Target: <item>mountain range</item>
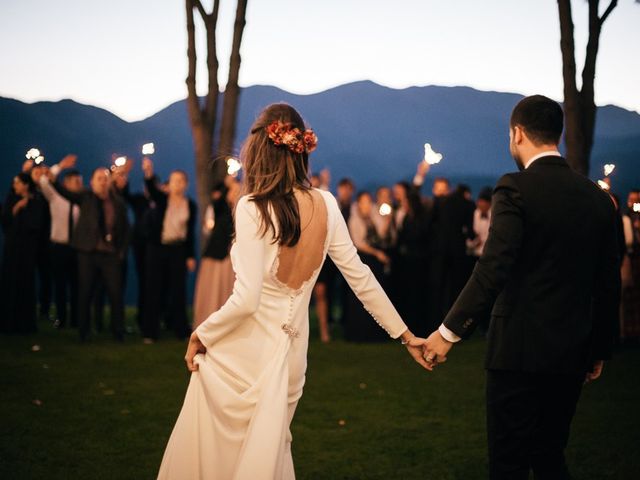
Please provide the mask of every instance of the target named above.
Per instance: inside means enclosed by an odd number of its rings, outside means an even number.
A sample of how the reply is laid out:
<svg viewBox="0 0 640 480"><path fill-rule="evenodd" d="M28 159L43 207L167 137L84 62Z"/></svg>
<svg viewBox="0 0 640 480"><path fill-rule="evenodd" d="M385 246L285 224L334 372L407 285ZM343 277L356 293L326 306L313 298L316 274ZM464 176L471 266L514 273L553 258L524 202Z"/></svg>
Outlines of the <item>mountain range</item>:
<svg viewBox="0 0 640 480"><path fill-rule="evenodd" d="M344 85L311 95L297 95L269 86L252 86L241 90L236 144L238 148L260 110L270 103L284 101L296 107L319 137L319 147L312 157L312 169L330 168L334 182L345 175L353 178L359 188L369 189L413 176L417 162L422 158L424 143L428 142L445 157L432 171L432 176L447 176L454 182L469 183L476 193L481 186L492 184L500 175L516 168L508 152L508 121L511 110L521 96L516 94L480 91L466 87L414 87L398 90L380 86L368 80ZM172 168L181 168L193 175L193 149L185 101L176 102L142 121L128 122L103 109L67 100L27 104L13 99L0 97L0 183L2 196L8 190L12 176L18 171L28 148L38 146L50 164L70 152L78 154L80 169L87 174L96 166L109 164L114 153L140 158L140 146L147 142L155 142L157 171L165 177ZM614 190L624 194L629 189L640 184L640 114L609 105L599 108L592 162L593 179L601 177L603 164L614 163L617 167L613 174ZM140 183L141 173L136 168L132 181Z"/></svg>

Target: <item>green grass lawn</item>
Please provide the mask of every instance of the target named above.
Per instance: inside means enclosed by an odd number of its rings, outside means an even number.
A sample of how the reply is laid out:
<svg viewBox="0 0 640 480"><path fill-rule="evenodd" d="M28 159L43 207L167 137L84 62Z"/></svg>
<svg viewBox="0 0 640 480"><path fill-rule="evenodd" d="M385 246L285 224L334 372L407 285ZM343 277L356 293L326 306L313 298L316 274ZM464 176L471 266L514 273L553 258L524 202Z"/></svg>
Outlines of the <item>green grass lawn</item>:
<svg viewBox="0 0 640 480"><path fill-rule="evenodd" d="M183 364L184 344L168 338L154 345L143 345L137 335L128 335L125 344L115 344L106 333L85 345L79 343L75 331L57 331L43 324L40 333L34 337L0 336L1 379L0 416L0 479L154 479L166 443L181 405L189 376ZM415 365L399 344L355 345L338 340L328 346L311 339L307 385L292 426L294 457L298 479L482 479L487 477L483 395L484 375L482 361L485 345L480 337L455 348L446 364L430 375ZM578 410L567 455L576 479L639 479L640 471L640 348L625 348L607 365L603 379L585 389ZM35 353L30 348L36 343L42 348Z"/></svg>

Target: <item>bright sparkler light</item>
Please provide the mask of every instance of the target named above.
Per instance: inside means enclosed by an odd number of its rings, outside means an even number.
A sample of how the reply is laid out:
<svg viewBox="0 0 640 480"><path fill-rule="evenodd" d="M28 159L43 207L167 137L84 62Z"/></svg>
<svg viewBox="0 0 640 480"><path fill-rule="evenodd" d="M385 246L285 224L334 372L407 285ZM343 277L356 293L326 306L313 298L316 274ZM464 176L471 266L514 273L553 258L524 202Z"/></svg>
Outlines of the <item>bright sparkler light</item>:
<svg viewBox="0 0 640 480"><path fill-rule="evenodd" d="M633 211L637 213L640 213L640 203L634 203L633 206Z"/></svg>
<svg viewBox="0 0 640 480"><path fill-rule="evenodd" d="M120 156L115 159L114 163L116 167L122 167L126 165L127 160L125 156Z"/></svg>
<svg viewBox="0 0 640 480"><path fill-rule="evenodd" d="M242 167L240 162L236 159L230 156L227 160L227 172L229 175L236 176L239 171L240 171Z"/></svg>
<svg viewBox="0 0 640 480"><path fill-rule="evenodd" d="M599 187L603 190L605 191L609 191L610 189L610 187L608 183L603 180L598 180L597 182Z"/></svg>
<svg viewBox="0 0 640 480"><path fill-rule="evenodd" d="M44 156L40 155L34 159L34 163L37 165L39 165L43 163L45 159Z"/></svg>
<svg viewBox="0 0 640 480"><path fill-rule="evenodd" d="M425 151L424 156L424 161L431 165L438 164L444 156L440 153L435 152L429 143L425 143L424 148Z"/></svg>
<svg viewBox="0 0 640 480"><path fill-rule="evenodd" d="M35 148L32 148L27 151L26 156L27 159L32 159L34 160L42 155L39 149Z"/></svg>
<svg viewBox="0 0 640 480"><path fill-rule="evenodd" d="M382 216L387 216L391 214L392 210L391 206L389 204L385 203L383 203L379 208L379 214Z"/></svg>
<svg viewBox="0 0 640 480"><path fill-rule="evenodd" d="M155 151L154 143L147 143L143 145L142 150L142 154L145 155L152 155L156 152Z"/></svg>
<svg viewBox="0 0 640 480"><path fill-rule="evenodd" d="M616 167L615 164L608 164L604 165L604 173L605 177L609 176L614 171Z"/></svg>

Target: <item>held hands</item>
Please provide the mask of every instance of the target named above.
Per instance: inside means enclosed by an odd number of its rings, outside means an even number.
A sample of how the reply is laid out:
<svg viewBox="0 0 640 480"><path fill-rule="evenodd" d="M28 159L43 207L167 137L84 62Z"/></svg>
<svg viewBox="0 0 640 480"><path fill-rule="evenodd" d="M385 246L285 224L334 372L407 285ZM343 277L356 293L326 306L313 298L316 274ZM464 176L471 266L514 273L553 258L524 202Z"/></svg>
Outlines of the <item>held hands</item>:
<svg viewBox="0 0 640 480"><path fill-rule="evenodd" d="M445 339L437 329L427 338L423 346L423 355L426 362L430 367L429 370L433 370L433 368L439 364L446 362L447 358L447 355L453 344Z"/></svg>
<svg viewBox="0 0 640 480"><path fill-rule="evenodd" d="M412 356L414 360L424 368L429 371L433 370L433 366L428 364L425 360L423 356L423 348L426 341L425 339L417 337L408 330L400 336L403 343L407 349L408 353Z"/></svg>
<svg viewBox="0 0 640 480"><path fill-rule="evenodd" d="M198 365L194 362L194 358L197 354L206 352L206 348L194 331L190 336L186 353L184 358L188 369L190 372L194 372L198 371Z"/></svg>

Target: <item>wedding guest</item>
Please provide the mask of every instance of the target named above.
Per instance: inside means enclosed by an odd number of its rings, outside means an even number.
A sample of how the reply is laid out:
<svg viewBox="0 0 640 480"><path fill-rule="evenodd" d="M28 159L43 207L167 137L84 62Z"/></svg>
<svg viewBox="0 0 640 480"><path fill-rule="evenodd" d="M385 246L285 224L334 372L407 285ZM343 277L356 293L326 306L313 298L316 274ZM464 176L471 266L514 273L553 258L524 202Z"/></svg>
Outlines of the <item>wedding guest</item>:
<svg viewBox="0 0 640 480"><path fill-rule="evenodd" d="M375 207L372 212L372 219L382 240L383 249L387 254L393 246L397 237L396 226L394 221L393 202L393 196L391 188L383 186L376 189L376 200Z"/></svg>
<svg viewBox="0 0 640 480"><path fill-rule="evenodd" d="M144 157L143 162L143 169L146 187L154 204L148 215L147 247L145 268L146 272L146 280L145 285L147 302L144 309L143 335L145 343L153 343L159 336L160 319L163 313L163 304L152 299L158 298L159 292L166 292L166 313L169 325L177 337L182 339L188 337L191 332L187 319L186 283L187 271L194 272L196 267L195 254L195 224L197 216L197 206L186 195L188 184L187 174L181 170L171 171L165 193L158 185L151 159Z"/></svg>
<svg viewBox="0 0 640 480"><path fill-rule="evenodd" d="M457 187L455 191L444 199L440 205L437 227L442 238L442 244L444 256L444 267L441 278L443 288L443 292L441 308L443 312L448 311L466 283L470 276L473 268L473 260L467 253L466 241L473 236L473 217L475 209L475 204L468 197L469 188L463 185ZM439 323L431 325L435 329Z"/></svg>
<svg viewBox="0 0 640 480"><path fill-rule="evenodd" d="M72 236L71 245L77 250L78 272L78 307L80 340L84 341L88 339L90 331L90 305L98 281L102 282L108 296L111 308L111 330L115 340L124 341L124 302L122 284L122 264L126 250L129 230L126 207L124 201L111 184L111 176L108 168L98 167L92 173L89 189L83 189L77 192L69 190L59 183L53 184L57 191L69 201L79 206L80 214Z"/></svg>
<svg viewBox="0 0 640 480"><path fill-rule="evenodd" d="M23 172L14 177L12 188L3 205L2 222L4 241L2 272L0 283L0 299L3 311L0 317L0 330L4 333L33 333L37 331L36 312L36 253L43 228L46 205L43 199L36 194L36 187L30 175Z"/></svg>
<svg viewBox="0 0 640 480"><path fill-rule="evenodd" d="M38 244L35 251L36 259L37 283L37 295L39 307L39 316L44 321L50 321L51 293L52 282L51 259L51 251L49 237L51 218L48 209L45 209L42 221L41 235L38 240ZM34 195L41 195L38 182L34 180L33 175L43 171L44 165L35 165L34 160L30 159L23 163L23 172L31 175L35 186Z"/></svg>
<svg viewBox="0 0 640 480"><path fill-rule="evenodd" d="M369 267L378 281L382 282L384 266L390 263L389 257L381 248L382 240L377 231L372 218L374 202L369 192L360 192L357 196L354 210L351 214L348 223L349 233L363 263ZM370 315L352 291L348 293L346 306L347 312L347 321L345 327L345 338L350 341L384 341L387 337L372 320Z"/></svg>
<svg viewBox="0 0 640 480"><path fill-rule="evenodd" d="M430 224L426 209L417 189L406 182L399 182L394 187L395 196L398 202L398 211L404 213L398 219L396 243L393 256L391 275L394 294L394 301L402 317L412 331L426 333L428 326L426 322L428 305L424 297L427 287L427 275L429 263L428 253L429 229Z"/></svg>
<svg viewBox="0 0 640 480"><path fill-rule="evenodd" d="M473 238L467 239L467 246L475 260L481 257L486 241L488 237L491 217L491 205L492 189L486 186L480 193L476 202L476 207L473 218Z"/></svg>
<svg viewBox="0 0 640 480"><path fill-rule="evenodd" d="M338 203L344 219L348 223L352 211L353 203L353 197L355 190L355 186L352 180L348 178L343 178L338 182L336 196Z"/></svg>
<svg viewBox="0 0 640 480"><path fill-rule="evenodd" d="M147 235L147 224L146 219L151 206L151 201L148 190L145 187L142 192L131 193L128 179L128 175L133 165L133 160L127 159L121 174L114 177L114 182L119 191L132 211L134 220L131 235L130 244L132 251L136 273L137 283L137 299L136 320L139 330L142 331L146 299L145 284L145 270Z"/></svg>
<svg viewBox="0 0 640 480"><path fill-rule="evenodd" d="M347 298L350 291L348 286L341 275L338 275L338 270L333 263L331 259L327 257L320 274L324 284L327 297L327 308L330 313L335 305L340 306L340 316L339 320L340 324L344 326L347 321ZM353 197L355 190L355 185L351 179L346 177L339 180L336 190L336 198L339 208L344 219L347 225L354 208ZM338 293L333 296L334 291Z"/></svg>
<svg viewBox="0 0 640 480"><path fill-rule="evenodd" d="M333 303L333 294L335 289L338 271L330 258L326 258L312 292L318 323L319 335L322 343L329 343L331 340L330 328L332 309ZM329 192L330 178L330 173L328 169L324 169L316 176L315 185L313 175L311 181L312 187Z"/></svg>
<svg viewBox="0 0 640 480"><path fill-rule="evenodd" d="M227 300L231 295L235 278L230 256L230 249L234 233L233 216L233 211L240 194L240 183L231 176L227 176L223 184L212 192L212 200L205 213L203 229L206 237L205 246L200 263L196 280L193 306L194 318L192 329L194 330L210 315L218 310Z"/></svg>
<svg viewBox="0 0 640 480"><path fill-rule="evenodd" d="M51 220L50 236L51 246L51 259L54 284L54 292L57 318L54 324L57 328L65 328L69 320L72 327L78 327L78 293L76 252L71 245L74 227L77 223L80 213L79 207L65 198L52 186L48 175L44 174L39 177L39 184L41 191L48 203ZM49 174L53 180L60 181L66 190L77 193L83 190L82 176L78 170L73 169L77 157L73 155L68 155L58 164L51 167Z"/></svg>
<svg viewBox="0 0 640 480"><path fill-rule="evenodd" d="M626 211L623 217L623 224L626 253L622 267L622 280L623 284L622 297L622 310L620 336L623 341L640 339L640 190L633 190L628 194Z"/></svg>

